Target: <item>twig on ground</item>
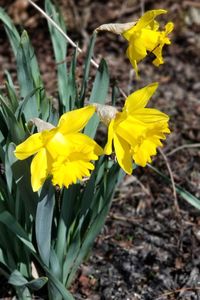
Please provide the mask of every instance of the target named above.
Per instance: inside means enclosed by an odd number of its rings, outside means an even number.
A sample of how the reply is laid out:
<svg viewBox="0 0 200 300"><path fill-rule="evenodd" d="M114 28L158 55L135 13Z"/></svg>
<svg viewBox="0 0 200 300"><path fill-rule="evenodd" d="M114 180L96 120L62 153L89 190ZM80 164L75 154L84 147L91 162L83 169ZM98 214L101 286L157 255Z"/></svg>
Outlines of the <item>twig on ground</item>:
<svg viewBox="0 0 200 300"><path fill-rule="evenodd" d="M189 287L187 288L181 288L173 291L167 292L163 294L156 298L156 300L163 299L163 297L167 296L181 292L187 291L191 291L196 290L194 291L200 290L200 287Z"/></svg>
<svg viewBox="0 0 200 300"><path fill-rule="evenodd" d="M186 148L196 148L200 147L200 143L197 143L193 144L188 144L182 145L174 149L168 153L166 153L166 156L170 156L178 151L179 151Z"/></svg>
<svg viewBox="0 0 200 300"><path fill-rule="evenodd" d="M159 237L164 238L169 238L169 235L167 233L158 231L156 230L152 230L150 227L150 229L143 225L144 223L144 218L142 217L134 218L126 217L113 213L110 212L109 215L109 217L115 220L116 220L130 224L140 228L146 232ZM141 223L138 222L141 221Z"/></svg>
<svg viewBox="0 0 200 300"><path fill-rule="evenodd" d="M198 8L200 8L200 3L199 2L191 1L184 1L183 4L183 6L192 6Z"/></svg>
<svg viewBox="0 0 200 300"><path fill-rule="evenodd" d="M171 169L170 165L166 156L163 151L159 148L158 149L164 160L166 164L170 177L172 185L173 190L174 202L174 206L177 214L179 215L180 213L180 209L178 203L176 189L174 180L173 173Z"/></svg>
<svg viewBox="0 0 200 300"><path fill-rule="evenodd" d="M148 187L147 189L142 182L136 177L136 181L140 187L147 196L151 196L151 194L149 190L148 191Z"/></svg>
<svg viewBox="0 0 200 300"><path fill-rule="evenodd" d="M131 218L124 217L120 215L113 213L110 212L109 215L111 218L116 220L119 221L130 223L135 224L135 221L139 227L138 221L142 221L144 218L141 217Z"/></svg>

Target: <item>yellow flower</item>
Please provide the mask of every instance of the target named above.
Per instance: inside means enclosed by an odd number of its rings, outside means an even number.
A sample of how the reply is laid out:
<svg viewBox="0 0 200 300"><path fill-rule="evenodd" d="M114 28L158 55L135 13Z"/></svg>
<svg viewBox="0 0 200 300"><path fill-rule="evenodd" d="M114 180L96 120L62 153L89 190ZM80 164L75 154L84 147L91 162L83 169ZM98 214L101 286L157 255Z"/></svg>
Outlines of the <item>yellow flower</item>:
<svg viewBox="0 0 200 300"><path fill-rule="evenodd" d="M174 26L172 22L168 22L165 27L165 31L159 31L159 24L154 20L158 15L167 13L167 10L158 9L160 10L152 10L145 13L138 21L134 26L127 30L121 34L128 40L129 44L127 51L127 55L131 63L137 74L138 74L138 68L137 63L139 62L147 56L148 52L152 52L156 57L153 62L154 65L157 66L164 63L162 55L162 49L165 44L169 44L171 43L167 35L173 30Z"/></svg>
<svg viewBox="0 0 200 300"><path fill-rule="evenodd" d="M78 132L83 129L95 111L95 107L90 106L65 113L60 119L57 127L49 130L44 130L31 136L21 144L16 147L15 154L18 159L22 160L36 154L31 163L31 182L33 191L37 191L40 189L48 175L52 175L52 181L54 185L64 186L67 187L71 184L76 182L86 176L90 176L90 170L94 170L94 166L91 162L91 160L97 160L99 155L103 154L103 150L97 143L87 136Z"/></svg>
<svg viewBox="0 0 200 300"><path fill-rule="evenodd" d="M161 139L166 139L165 134L170 132L168 125L169 117L158 110L151 108L145 108L149 100L159 85L157 83L153 83L133 93L127 97L123 110L112 115L108 128L108 140L104 150L104 154L110 155L112 152L112 144L113 142L117 160L122 169L128 174L132 174L132 160L137 164L144 167L148 162L151 163L151 156L156 154L156 149L158 146L162 146ZM101 110L96 105L97 112L101 115ZM110 114L108 111L106 121L108 124L108 117Z"/></svg>

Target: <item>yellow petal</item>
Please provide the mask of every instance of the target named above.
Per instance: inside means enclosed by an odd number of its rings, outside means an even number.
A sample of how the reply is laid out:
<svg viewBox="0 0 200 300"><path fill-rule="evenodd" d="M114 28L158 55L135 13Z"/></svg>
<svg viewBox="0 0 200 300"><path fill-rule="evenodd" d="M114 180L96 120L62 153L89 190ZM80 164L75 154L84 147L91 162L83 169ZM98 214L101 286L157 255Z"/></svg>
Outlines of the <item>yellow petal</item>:
<svg viewBox="0 0 200 300"><path fill-rule="evenodd" d="M156 31L148 29L143 29L141 32L140 38L138 39L138 43L140 42L143 46L147 50L151 52L152 51L159 45L159 41L160 33L159 31Z"/></svg>
<svg viewBox="0 0 200 300"><path fill-rule="evenodd" d="M138 30L142 29L146 27L151 23L152 23L157 16L162 14L166 14L167 12L167 11L162 9L158 9L156 10L152 10L148 11L145 13L144 14L138 21L136 25L136 29Z"/></svg>
<svg viewBox="0 0 200 300"><path fill-rule="evenodd" d="M88 149L88 151L92 152L96 155L102 155L104 152L102 148L92 139L86 135L81 133L77 133L75 134L71 134L66 137L68 140L70 142L75 146L81 147L87 149Z"/></svg>
<svg viewBox="0 0 200 300"><path fill-rule="evenodd" d="M168 22L165 27L165 31L161 32L160 33L159 43L157 47L152 51L153 53L156 57L153 62L153 63L155 66L159 66L159 65L164 63L164 60L162 56L162 50L164 45L167 44L169 45L171 43L169 38L166 36L173 30L174 26L172 22Z"/></svg>
<svg viewBox="0 0 200 300"><path fill-rule="evenodd" d="M136 76L138 79L139 75L137 63L137 61L135 57L132 53L130 45L129 46L127 49L126 54L130 61L134 70L135 70Z"/></svg>
<svg viewBox="0 0 200 300"><path fill-rule="evenodd" d="M156 31L159 29L159 24L155 19L151 24L150 22L150 26L151 30Z"/></svg>
<svg viewBox="0 0 200 300"><path fill-rule="evenodd" d="M158 15L167 13L167 11L166 10L158 9L159 10L154 10L148 11L139 19L135 26L134 26L130 29L127 30L123 32L123 37L129 41L131 37L135 32L140 30L148 26L148 25L154 21L154 20Z"/></svg>
<svg viewBox="0 0 200 300"><path fill-rule="evenodd" d="M120 134L121 138L122 138L132 146L133 145L137 142L137 139L146 134L146 125L142 122L139 120L138 120L131 116L128 116L126 119L119 124L116 131L119 136Z"/></svg>
<svg viewBox="0 0 200 300"><path fill-rule="evenodd" d="M39 190L43 184L49 173L51 168L51 160L47 153L45 149L43 148L36 154L31 163L31 181L32 187L34 192Z"/></svg>
<svg viewBox="0 0 200 300"><path fill-rule="evenodd" d="M134 69L135 69L136 75L138 78L138 72L137 63L141 61L143 59L148 55L147 51L153 51L159 44L159 40L160 34L159 32L148 29L143 29L135 35L134 33L130 39L129 44L126 53Z"/></svg>
<svg viewBox="0 0 200 300"><path fill-rule="evenodd" d="M124 140L120 137L120 136L116 135L114 137L114 146L116 154L117 160L122 169L128 174L131 175L132 171L132 160L130 150L130 145Z"/></svg>
<svg viewBox="0 0 200 300"><path fill-rule="evenodd" d="M126 53L134 68L135 62L135 61L138 62L145 58L147 55L147 50L143 42L140 38L135 38L134 35L131 39Z"/></svg>
<svg viewBox="0 0 200 300"><path fill-rule="evenodd" d="M113 119L110 123L108 129L108 138L106 146L105 144L104 152L106 155L110 155L112 152L112 143L114 136L114 124L115 120Z"/></svg>
<svg viewBox="0 0 200 300"><path fill-rule="evenodd" d="M46 140L45 147L54 159L56 159L58 155L68 155L73 147L73 145L66 136L58 131L58 128L55 132L54 130L51 135L47 133L46 136Z"/></svg>
<svg viewBox="0 0 200 300"><path fill-rule="evenodd" d="M127 97L123 111L124 110L126 110L128 114L130 114L137 110L146 106L149 100L156 90L158 86L158 83L155 82L143 88L136 91Z"/></svg>
<svg viewBox="0 0 200 300"><path fill-rule="evenodd" d="M95 107L91 105L80 109L78 109L65 113L60 119L58 124L59 130L60 132L64 134L73 133L80 131L85 127L89 120L91 118L95 111Z"/></svg>
<svg viewBox="0 0 200 300"><path fill-rule="evenodd" d="M162 56L162 49L164 45L164 44L160 45L153 51L153 52L156 57L153 61L153 64L158 67L160 65L164 63L164 60Z"/></svg>
<svg viewBox="0 0 200 300"><path fill-rule="evenodd" d="M165 32L167 36L170 32L172 32L174 28L174 23L172 22L168 22L165 26Z"/></svg>
<svg viewBox="0 0 200 300"><path fill-rule="evenodd" d="M150 108L142 108L135 111L134 112L134 118L141 121L145 123L155 123L163 121L167 121L169 120L169 116L164 113L163 113L156 109Z"/></svg>
<svg viewBox="0 0 200 300"><path fill-rule="evenodd" d="M25 159L39 151L43 146L43 142L42 135L41 133L37 133L32 135L28 138L22 143L17 146L14 153L16 157L20 160L21 160Z"/></svg>

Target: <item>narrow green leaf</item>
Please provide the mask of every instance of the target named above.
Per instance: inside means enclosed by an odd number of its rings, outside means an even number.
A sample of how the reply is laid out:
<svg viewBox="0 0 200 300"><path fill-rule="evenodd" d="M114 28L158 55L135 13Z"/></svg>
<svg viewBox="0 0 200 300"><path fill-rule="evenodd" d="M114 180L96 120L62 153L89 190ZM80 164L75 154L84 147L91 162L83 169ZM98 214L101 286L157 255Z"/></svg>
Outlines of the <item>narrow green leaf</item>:
<svg viewBox="0 0 200 300"><path fill-rule="evenodd" d="M54 249L52 247L51 249L50 256L50 260L49 264L50 266L49 268L56 278L58 278L62 283L62 267L64 266L60 265L58 257ZM64 236L64 240L66 237L67 236Z"/></svg>
<svg viewBox="0 0 200 300"><path fill-rule="evenodd" d="M104 178L108 168L108 156L104 156L106 155L100 157L99 161L97 161L95 171L96 175L96 179L95 184L96 186L101 183ZM114 162L112 160L110 161L112 165ZM109 166L111 167L113 165Z"/></svg>
<svg viewBox="0 0 200 300"><path fill-rule="evenodd" d="M70 110L73 110L75 107L76 99L78 98L78 94L76 82L76 72L77 54L77 49L75 49L74 52L70 67L70 69L68 79L68 97L70 104Z"/></svg>
<svg viewBox="0 0 200 300"><path fill-rule="evenodd" d="M17 297L18 299L23 300L31 299L32 297L30 292L28 288L26 287L16 287Z"/></svg>
<svg viewBox="0 0 200 300"><path fill-rule="evenodd" d="M4 224L20 239L27 247L30 251L35 253L35 249L32 243L30 242L28 237L26 233L20 225L10 213L6 211L2 211L0 214L0 222Z"/></svg>
<svg viewBox="0 0 200 300"><path fill-rule="evenodd" d="M71 238L69 246L69 248L66 255L66 259L63 265L63 274L64 284L66 285L68 281L69 276L71 275L71 271L74 265L74 263L78 255L79 251L81 247L80 230L80 223L77 229L76 227L76 231Z"/></svg>
<svg viewBox="0 0 200 300"><path fill-rule="evenodd" d="M72 225L73 221L77 214L77 208L75 207L75 203L77 198L79 194L79 191L78 184L70 186L68 189L64 189L61 198L62 203L61 208L59 220L57 236L56 247L55 246L57 256L61 267L62 267L63 271L63 273L66 272L66 269L64 265L63 265L66 257L66 253L68 248L68 244L70 244L71 240L71 233L70 228L72 228ZM65 275L63 275L63 278L65 278ZM68 258L70 258L68 255L67 253Z"/></svg>
<svg viewBox="0 0 200 300"><path fill-rule="evenodd" d="M9 39L15 56L17 55L17 49L19 44L20 38L20 37L11 19L10 18L3 9L3 8L0 7L0 19L3 23Z"/></svg>
<svg viewBox="0 0 200 300"><path fill-rule="evenodd" d="M86 93L87 86L89 78L89 74L91 63L91 61L93 54L94 47L96 39L96 33L93 33L92 37L91 37L89 45L87 51L84 67L84 70L82 83L80 95L79 99L79 103L77 103L78 107L83 107L84 105L84 101Z"/></svg>
<svg viewBox="0 0 200 300"><path fill-rule="evenodd" d="M20 192L21 197L21 201L24 201L24 204L26 208L27 216L31 213L32 216L35 216L37 201L38 203L38 194L33 192L31 184L30 164L30 160L27 160L29 159L21 161L17 160L13 163L12 168L14 179L17 186Z"/></svg>
<svg viewBox="0 0 200 300"><path fill-rule="evenodd" d="M51 236L52 222L54 206L55 202L54 195L54 189L49 180L44 184L44 185L42 189L37 207L35 225L36 237L39 254L40 254L41 258L46 265L49 266L50 251L51 245Z"/></svg>
<svg viewBox="0 0 200 300"><path fill-rule="evenodd" d="M67 245L67 232L68 228L66 226L65 222L63 218L63 211L62 209L59 217L59 221L57 234L56 247L56 252L55 254L57 258L59 266L60 266L60 277L62 277L62 273L61 268L63 268L63 263L65 255L65 253Z"/></svg>
<svg viewBox="0 0 200 300"><path fill-rule="evenodd" d="M176 185L176 190L179 195L185 200L189 203L196 208L200 210L200 199L199 199L184 189Z"/></svg>
<svg viewBox="0 0 200 300"><path fill-rule="evenodd" d="M1 222L0 226L1 238L0 242L1 254L1 262L5 265L6 265L8 269L10 272L14 269L17 268L16 257L15 249L14 249L13 245L15 245L15 243L12 232L10 233L8 228L3 224Z"/></svg>
<svg viewBox="0 0 200 300"><path fill-rule="evenodd" d="M47 271L47 274L50 281L54 289L55 289L62 295L64 300L75 300L73 296L71 294L61 282L54 276L53 276L51 272Z"/></svg>
<svg viewBox="0 0 200 300"><path fill-rule="evenodd" d="M4 161L4 152L3 148L6 144L8 135L7 123L6 116L3 116L3 110L1 106L2 105L1 102L1 93L0 95L0 129L1 127L0 134L0 157L2 160L3 163Z"/></svg>
<svg viewBox="0 0 200 300"><path fill-rule="evenodd" d="M81 214L85 214L89 208L91 204L91 202L95 192L95 186L96 172L93 172L84 190L84 192L81 201L80 212Z"/></svg>
<svg viewBox="0 0 200 300"><path fill-rule="evenodd" d="M7 279L9 278L9 274L8 272L10 264L9 266L5 258L5 254L3 250L0 248L0 261L3 266L4 266L2 269L1 267L0 274L2 275ZM3 268L5 267L5 269Z"/></svg>
<svg viewBox="0 0 200 300"><path fill-rule="evenodd" d="M6 149L5 164L5 172L7 184L8 189L10 193L12 192L12 188L13 176L12 168L11 167L16 160L14 157L13 153L15 148L15 145L13 143L9 143Z"/></svg>
<svg viewBox="0 0 200 300"><path fill-rule="evenodd" d="M108 92L109 84L109 77L107 65L105 60L102 59L98 68L93 87L89 101L90 103L94 103L94 102L98 103L103 104L105 103ZM88 135L93 138L94 138L99 123L99 119L97 115L95 114L91 119L87 125L84 131L84 133Z"/></svg>
<svg viewBox="0 0 200 300"><path fill-rule="evenodd" d="M57 65L58 87L59 97L62 105L65 107L65 111L69 111L70 107L70 105L68 97L68 87L67 68L66 64L67 46L67 42L66 40L60 32L49 22L48 21L48 25L52 42L55 58ZM60 12L55 7L50 0L45 0L45 8L46 12L56 23L65 33L66 31L66 27L63 19Z"/></svg>
<svg viewBox="0 0 200 300"><path fill-rule="evenodd" d="M38 113L36 103L40 109L41 107L42 116L46 120L48 116L46 116L46 110L44 110L45 105L42 104L48 103L45 96L44 87L41 77L37 60L27 34L25 31L22 34L21 39L12 21L2 8L0 8L0 19L3 22L15 56L17 60L17 64L18 80L19 78L21 96L24 97L33 91L35 91L35 95L34 95L33 99L36 98L35 104L32 100L32 108L34 116L37 117ZM27 120L31 113L26 106L27 114ZM14 91L12 88L12 97L13 101L15 101L13 97L14 97ZM11 96L11 89L9 92Z"/></svg>
<svg viewBox="0 0 200 300"><path fill-rule="evenodd" d="M35 97L36 93L41 90L40 87L38 88L36 88L26 95L27 96L22 99L24 100L21 100L18 104L18 106L16 110L15 115L17 119L20 119L22 114L24 114L24 110L25 111L27 106L30 106L31 107L30 103L30 99L33 97Z"/></svg>
<svg viewBox="0 0 200 300"><path fill-rule="evenodd" d="M15 286L21 287L25 287L25 286L31 289L32 290L38 290L44 286L47 283L48 279L47 277L41 277L37 279L32 280L28 282L28 281L18 270L14 270L10 276L8 280L8 284L9 283Z"/></svg>
<svg viewBox="0 0 200 300"><path fill-rule="evenodd" d="M17 244L16 242L18 259L16 260L20 261L22 256L23 256L23 261L19 263L19 267L18 268L21 274L26 278L30 278L32 276L31 269L30 253L31 252L27 253L28 251L27 250L22 243L19 243L19 240L16 240Z"/></svg>
<svg viewBox="0 0 200 300"><path fill-rule="evenodd" d="M21 142L24 138L24 134L25 136L24 130L20 122L18 122L14 114L8 106L6 102L6 99L0 95L1 111L2 117L4 120L5 124L7 128L7 132L5 132L5 140L7 140L8 136L13 142L17 143ZM1 128L2 130L3 128L4 124ZM2 132L3 134L3 129Z"/></svg>
<svg viewBox="0 0 200 300"><path fill-rule="evenodd" d="M12 112L15 112L18 106L18 103L19 105L18 99L13 82L10 73L6 71L5 73L6 77L6 82L5 82L7 94L8 94L8 100L9 100Z"/></svg>
<svg viewBox="0 0 200 300"><path fill-rule="evenodd" d="M48 282L48 278L46 277L42 277L29 281L30 282L26 283L26 287L30 288L32 290L36 290L36 291L40 289Z"/></svg>
<svg viewBox="0 0 200 300"><path fill-rule="evenodd" d="M119 89L117 85L114 85L112 88L112 105L115 106L116 106L116 102L118 97L119 97L120 94Z"/></svg>
<svg viewBox="0 0 200 300"><path fill-rule="evenodd" d="M66 234L74 219L77 215L77 208L75 204L76 203L76 199L79 197L80 187L78 184L73 184L75 185L71 185L68 189L64 189L63 191L62 198L62 203L60 215L62 222L64 221L64 223L66 227ZM61 235L60 239L62 240L63 239L63 235L61 231ZM60 248L57 244L56 249L59 251ZM58 244L59 244L59 239L58 240ZM59 237L59 233L58 236Z"/></svg>
<svg viewBox="0 0 200 300"><path fill-rule="evenodd" d="M107 64L105 60L103 59L102 59L99 65L95 79L92 91L90 97L89 102L91 103L96 102L102 104L104 104L108 93L109 83L109 76Z"/></svg>
<svg viewBox="0 0 200 300"><path fill-rule="evenodd" d="M39 106L38 100L36 96L36 92L38 87L35 86L31 67L32 67L31 59L32 60L33 59L34 55L32 47L30 46L30 42L26 31L23 31L20 41L19 47L17 53L17 71L18 79L20 87L20 93L23 100L26 96L27 97L29 98L24 107L24 111L23 112L27 121L34 117L39 117L38 104Z"/></svg>
<svg viewBox="0 0 200 300"><path fill-rule="evenodd" d="M18 270L14 270L10 276L8 282L9 283L15 286L17 286L21 287L27 285L25 284L29 282L22 276L22 275Z"/></svg>

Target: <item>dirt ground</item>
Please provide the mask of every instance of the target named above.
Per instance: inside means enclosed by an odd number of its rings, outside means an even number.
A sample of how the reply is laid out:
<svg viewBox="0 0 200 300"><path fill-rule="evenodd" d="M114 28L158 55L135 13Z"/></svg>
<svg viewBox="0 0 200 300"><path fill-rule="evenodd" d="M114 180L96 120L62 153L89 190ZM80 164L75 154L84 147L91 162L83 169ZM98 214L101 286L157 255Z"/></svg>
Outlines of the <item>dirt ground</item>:
<svg viewBox="0 0 200 300"><path fill-rule="evenodd" d="M165 300L169 299L192 300L200 300L200 224L199 211L178 196L179 214L175 208L176 201L171 184L167 183L150 168L137 168L132 176L127 176L123 182L118 188L106 223L101 233L97 238L90 257L80 268L78 275L71 289L76 299L101 300ZM173 174L174 181L198 198L200 198L200 59L200 0L187 1L115 0L102 1L92 0L58 0L68 26L68 35L84 49L86 49L91 32L101 24L112 22L127 22L137 19L141 12L154 8L166 8L170 12L161 19L165 21L172 20L175 24L175 29L172 35L172 45L164 49L165 64L157 68L153 67L149 58L139 65L141 77L140 81L136 80L129 62L124 55L126 44L121 37L117 37L110 34L101 33L98 37L95 49L95 57L98 63L102 56L107 60L112 80L117 80L120 87L128 94L134 90L147 84L156 81L160 82L160 86L150 105L159 109L170 115L170 127L172 132L165 143L163 150L164 156L160 152L153 162L153 166L169 176L166 160ZM55 66L46 24L39 14L31 7L26 5L26 1L0 1L17 23L21 23L28 30L38 58L45 83L49 94L54 94L56 90L55 75ZM3 70L7 69L15 75L15 63L2 28L0 26L0 85L3 81ZM80 66L77 72L77 76L81 76L83 55L79 55ZM37 1L38 5L44 1Z"/></svg>

